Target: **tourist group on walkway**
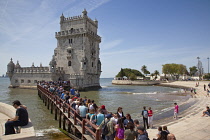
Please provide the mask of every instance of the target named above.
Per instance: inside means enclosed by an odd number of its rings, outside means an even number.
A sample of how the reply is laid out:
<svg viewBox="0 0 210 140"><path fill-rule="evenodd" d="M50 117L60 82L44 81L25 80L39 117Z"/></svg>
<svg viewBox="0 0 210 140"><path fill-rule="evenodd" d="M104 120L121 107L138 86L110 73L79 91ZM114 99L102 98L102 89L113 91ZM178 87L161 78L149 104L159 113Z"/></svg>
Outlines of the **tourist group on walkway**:
<svg viewBox="0 0 210 140"><path fill-rule="evenodd" d="M142 116L143 120L143 125L140 125L139 121L137 120L133 120L130 114L129 113L125 114L124 115L123 109L122 107L118 107L114 113L109 112L104 105L99 106L95 104L94 100L87 99L87 97L81 98L80 95L79 91L74 89L74 87L72 87L69 91L65 91L62 85L57 85L54 83L40 83L41 86L48 89L50 91L62 99L63 99L63 102L68 103L71 107L75 109L78 114L80 115L80 119L87 119L97 126L97 129L101 131L102 137L102 139L107 140L142 140L148 140L148 133L146 130L150 128L153 128L153 112L151 107L148 108L148 109L144 106L140 115ZM158 128L157 137L153 139L155 140L169 140L175 138L174 135L169 133L166 126L162 127L164 128L160 127ZM178 105L175 106L176 110L175 117L177 117L178 111ZM93 128L92 129L93 131L97 131Z"/></svg>

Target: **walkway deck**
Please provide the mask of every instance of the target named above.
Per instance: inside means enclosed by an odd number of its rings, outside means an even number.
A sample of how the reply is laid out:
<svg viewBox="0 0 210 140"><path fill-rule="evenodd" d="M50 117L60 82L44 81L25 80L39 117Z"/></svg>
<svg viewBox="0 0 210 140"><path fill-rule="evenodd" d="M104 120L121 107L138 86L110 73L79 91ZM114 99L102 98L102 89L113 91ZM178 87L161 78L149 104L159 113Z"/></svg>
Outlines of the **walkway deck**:
<svg viewBox="0 0 210 140"><path fill-rule="evenodd" d="M66 131L71 138L75 140L81 140L79 139L86 140L100 140L100 130L96 130L97 126L96 125L91 123L88 119L81 119L79 115L76 110L72 108L69 104L66 103L61 99L46 89L38 85L37 87L39 96L43 101L49 110L51 110L51 113L54 113L55 117L55 120L58 120L59 124L59 128L61 128ZM96 131L93 130L95 129Z"/></svg>
<svg viewBox="0 0 210 140"><path fill-rule="evenodd" d="M204 91L203 86L204 84L208 85L209 82L200 81L199 80L199 85L201 86L195 87L196 82L198 82L198 81L181 81L183 82L179 82L165 83L161 85L165 86L163 85L171 86L175 86L180 87L178 86L187 87L192 87L196 89L197 93L198 94L194 96L197 97L189 100L197 100L197 103L189 108L189 109L185 111L181 114L179 115L179 119L175 120L171 117L171 122L163 124L161 124L161 126L165 125L169 128L167 129L176 136L177 140L210 140L210 117L201 117L203 111L206 110L206 106L210 106L210 97L206 97L206 91ZM157 130L158 129L150 129L146 130L148 131L150 139L156 138Z"/></svg>

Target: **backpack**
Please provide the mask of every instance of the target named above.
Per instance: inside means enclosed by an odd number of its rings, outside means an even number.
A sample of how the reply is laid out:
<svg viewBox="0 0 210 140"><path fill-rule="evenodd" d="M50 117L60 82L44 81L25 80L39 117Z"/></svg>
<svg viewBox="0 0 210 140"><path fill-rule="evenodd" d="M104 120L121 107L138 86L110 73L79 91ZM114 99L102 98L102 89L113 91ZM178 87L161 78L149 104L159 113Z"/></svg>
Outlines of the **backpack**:
<svg viewBox="0 0 210 140"><path fill-rule="evenodd" d="M109 132L109 130L107 124L109 121L107 121L107 122L103 124L102 129L102 133L103 135L107 135Z"/></svg>
<svg viewBox="0 0 210 140"><path fill-rule="evenodd" d="M148 114L147 110L143 110L143 116L144 118L148 118Z"/></svg>
<svg viewBox="0 0 210 140"><path fill-rule="evenodd" d="M161 134L161 136L159 140L167 140L167 135L169 134L165 131L162 131Z"/></svg>
<svg viewBox="0 0 210 140"><path fill-rule="evenodd" d="M117 137L120 139L124 139L124 129L122 128L118 128Z"/></svg>

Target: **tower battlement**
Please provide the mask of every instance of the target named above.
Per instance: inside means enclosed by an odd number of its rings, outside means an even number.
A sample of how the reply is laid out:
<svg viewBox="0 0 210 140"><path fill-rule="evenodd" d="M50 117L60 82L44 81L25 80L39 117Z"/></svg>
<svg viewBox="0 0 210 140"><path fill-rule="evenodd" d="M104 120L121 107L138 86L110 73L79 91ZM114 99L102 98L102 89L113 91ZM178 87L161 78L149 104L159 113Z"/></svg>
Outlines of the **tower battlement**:
<svg viewBox="0 0 210 140"><path fill-rule="evenodd" d="M57 38L66 36L70 36L84 34L90 35L96 39L100 42L101 42L101 37L96 34L93 32L89 30L87 31L82 28L78 29L69 30L65 31L55 32L55 37Z"/></svg>
<svg viewBox="0 0 210 140"><path fill-rule="evenodd" d="M85 23L86 21L84 20L86 20L93 25L93 26L98 27L98 21L97 20L93 20L87 16L87 11L85 11L87 10L83 11L83 15L74 16L70 17L66 17L62 14L60 18L60 22L61 24L64 23L70 22L79 21L79 20Z"/></svg>

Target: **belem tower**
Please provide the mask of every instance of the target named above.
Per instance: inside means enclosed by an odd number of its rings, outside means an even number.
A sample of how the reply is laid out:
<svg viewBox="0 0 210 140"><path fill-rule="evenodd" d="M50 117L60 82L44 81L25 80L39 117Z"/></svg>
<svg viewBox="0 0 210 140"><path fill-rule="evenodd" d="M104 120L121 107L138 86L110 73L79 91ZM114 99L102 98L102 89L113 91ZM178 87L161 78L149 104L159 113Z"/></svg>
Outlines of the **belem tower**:
<svg viewBox="0 0 210 140"><path fill-rule="evenodd" d="M31 88L36 87L38 81L57 81L59 80L70 81L71 86L76 88L81 89L92 87L100 87L99 81L101 73L101 64L99 56L99 44L101 41L101 37L97 35L98 21L90 19L87 15L87 11L85 9L80 16L75 16L66 18L63 14L60 17L60 31L55 33L55 37L57 40L57 46L54 50L54 54L48 66L44 67L41 63L39 67L35 67L33 63L31 67L21 67L18 61L15 65L12 60L12 58L7 67L7 75L9 76L11 83L10 87Z"/></svg>

